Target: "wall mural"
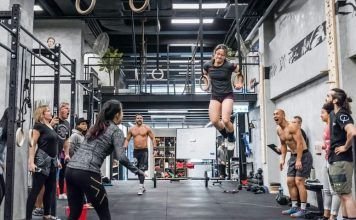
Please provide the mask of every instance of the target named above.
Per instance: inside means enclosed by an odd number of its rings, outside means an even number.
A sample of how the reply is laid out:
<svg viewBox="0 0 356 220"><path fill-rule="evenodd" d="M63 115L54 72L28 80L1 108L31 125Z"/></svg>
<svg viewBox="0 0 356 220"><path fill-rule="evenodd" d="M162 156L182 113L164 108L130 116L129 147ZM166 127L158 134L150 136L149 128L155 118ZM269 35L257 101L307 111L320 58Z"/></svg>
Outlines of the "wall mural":
<svg viewBox="0 0 356 220"><path fill-rule="evenodd" d="M326 38L326 23L325 21L320 25L315 28L317 29L315 29L304 38L291 48L288 53L281 56L277 62L271 65L271 69L270 76L272 77L274 76L285 68L287 64L292 64L299 59L305 54L313 49L323 42Z"/></svg>
<svg viewBox="0 0 356 220"><path fill-rule="evenodd" d="M344 1L339 1L337 6L337 14L343 15L347 15L351 14L352 16L356 17L356 0L348 0Z"/></svg>

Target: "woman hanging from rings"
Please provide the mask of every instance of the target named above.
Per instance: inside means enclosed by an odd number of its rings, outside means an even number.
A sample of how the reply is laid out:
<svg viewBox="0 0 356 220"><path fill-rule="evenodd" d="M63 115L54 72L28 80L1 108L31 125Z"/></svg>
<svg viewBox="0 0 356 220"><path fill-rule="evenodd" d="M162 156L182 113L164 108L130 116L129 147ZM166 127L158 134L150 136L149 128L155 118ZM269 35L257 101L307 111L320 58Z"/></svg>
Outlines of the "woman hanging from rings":
<svg viewBox="0 0 356 220"><path fill-rule="evenodd" d="M203 65L203 73L205 77L206 81L209 81L211 88L211 97L209 107L209 117L211 122L215 127L222 135L228 142L228 149L233 149L235 140L234 129L233 125L230 119L233 108L233 92L232 83L235 89L241 89L243 86L244 77L239 71L239 66L226 60L228 49L224 44L220 44L215 47L212 59ZM236 78L231 84L232 78Z"/></svg>
<svg viewBox="0 0 356 220"><path fill-rule="evenodd" d="M34 117L35 125L34 123L32 134L32 139L30 144L29 153L28 169L32 174L33 179L32 188L27 200L26 213L26 219L32 219L32 213L37 196L44 185L45 189L43 199L43 206L44 208L43 219L53 219L50 215L50 209L52 201L51 193L56 186L56 167L60 164L57 158L58 150L58 138L57 134L53 129L50 123L52 119L52 115L50 109L47 105L42 105L35 110ZM37 150L35 149L37 144Z"/></svg>
<svg viewBox="0 0 356 220"><path fill-rule="evenodd" d="M84 140L67 165L67 168L65 176L67 183L68 202L70 210L69 220L76 220L80 217L84 201L84 193L91 204L92 204L101 220L111 220L107 195L104 186L102 185L100 168L102 165L106 156L111 154L115 150L120 163L128 168L132 173L146 175L131 163L126 156L124 146L124 135L122 131L117 125L121 123L123 115L123 111L121 103L116 100L108 100L103 106L97 117L95 124L89 130Z"/></svg>

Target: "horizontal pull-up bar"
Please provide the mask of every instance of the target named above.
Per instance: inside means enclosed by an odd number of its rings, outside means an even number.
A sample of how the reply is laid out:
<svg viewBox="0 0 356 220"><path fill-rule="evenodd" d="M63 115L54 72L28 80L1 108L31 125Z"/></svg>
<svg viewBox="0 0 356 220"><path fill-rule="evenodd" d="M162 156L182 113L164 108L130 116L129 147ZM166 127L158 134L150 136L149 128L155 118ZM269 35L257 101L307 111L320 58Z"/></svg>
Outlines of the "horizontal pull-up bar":
<svg viewBox="0 0 356 220"><path fill-rule="evenodd" d="M32 75L31 78L37 78L37 77L41 78L45 78L54 77L54 75ZM72 77L72 75L60 75L60 77Z"/></svg>
<svg viewBox="0 0 356 220"><path fill-rule="evenodd" d="M4 24L0 22L0 26L2 27L12 35L16 34L8 27Z"/></svg>
<svg viewBox="0 0 356 220"><path fill-rule="evenodd" d="M32 66L48 66L45 64L32 64ZM73 64L60 64L66 66L70 66Z"/></svg>
<svg viewBox="0 0 356 220"><path fill-rule="evenodd" d="M2 43L0 41L0 47L1 47L10 52L11 53L13 53L13 51L11 50L12 49Z"/></svg>
<svg viewBox="0 0 356 220"><path fill-rule="evenodd" d="M93 94L93 100L94 98L97 102L101 102L101 100L95 96Z"/></svg>
<svg viewBox="0 0 356 220"><path fill-rule="evenodd" d="M20 26L21 30L22 30L34 40L46 49L46 51L47 51L54 55L55 56L57 56L54 52L40 41L31 33L26 29L22 26Z"/></svg>
<svg viewBox="0 0 356 220"><path fill-rule="evenodd" d="M56 68L51 64L46 61L40 56L39 56L29 49L24 45L21 43L20 42L20 46L30 53L34 56L40 60L44 63L48 65L47 66L51 68L55 71L58 71L58 69Z"/></svg>
<svg viewBox="0 0 356 220"><path fill-rule="evenodd" d="M85 91L90 92L91 92L91 89L88 87L86 85L91 83L90 81L86 80L77 80L76 83L82 87ZM85 85L83 84L87 84Z"/></svg>
<svg viewBox="0 0 356 220"><path fill-rule="evenodd" d="M65 66L62 64L61 63L61 67L67 71L69 73L73 75L75 75L75 73L74 73Z"/></svg>
<svg viewBox="0 0 356 220"><path fill-rule="evenodd" d="M66 53L61 50L61 54L63 54L73 65L74 61L74 60L69 57Z"/></svg>

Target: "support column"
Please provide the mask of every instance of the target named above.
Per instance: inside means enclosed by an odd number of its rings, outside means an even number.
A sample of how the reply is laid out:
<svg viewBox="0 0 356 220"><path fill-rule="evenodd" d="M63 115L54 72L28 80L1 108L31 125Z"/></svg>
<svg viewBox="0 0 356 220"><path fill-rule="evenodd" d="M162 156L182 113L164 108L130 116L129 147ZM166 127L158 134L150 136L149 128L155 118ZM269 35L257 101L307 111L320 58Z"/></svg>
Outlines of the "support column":
<svg viewBox="0 0 356 220"><path fill-rule="evenodd" d="M28 181L27 175L28 147L28 142L26 138L23 146L14 148L14 158L13 163L14 177L13 193L12 204L13 210L12 208L11 218L4 218L5 219L24 219L25 217ZM21 18L19 21L21 25L31 32L33 31L33 23L34 11L33 13L34 0L1 0L0 7L0 11L10 11L13 4L20 4ZM5 103L7 104L0 107L0 114L2 114L4 109L8 107L9 99L10 62L9 57L11 56L7 51L0 50L0 57L4 58L0 60L0 76L3 80L0 83L0 91L2 95L0 98L1 103ZM21 43L31 48L33 43L30 38L23 34L20 39ZM1 42L9 45L10 40L9 34L2 31L0 31L1 40ZM0 210L0 219L3 219L4 214L4 204L7 203L5 198L1 209ZM29 120L28 113L25 117L25 121L24 128L28 127ZM19 72L21 68L18 67L17 76L18 80L20 77ZM29 132L25 129L24 131L25 135ZM26 58L29 60L30 58L26 54ZM23 57L20 53L18 57ZM21 88L23 85L18 84ZM17 107L18 103L16 103Z"/></svg>
<svg viewBox="0 0 356 220"><path fill-rule="evenodd" d="M329 81L330 89L333 88L338 87L340 86L339 81L338 58L337 44L336 29L335 6L335 0L325 0L325 4L326 24L326 33L327 45L328 61L329 77Z"/></svg>

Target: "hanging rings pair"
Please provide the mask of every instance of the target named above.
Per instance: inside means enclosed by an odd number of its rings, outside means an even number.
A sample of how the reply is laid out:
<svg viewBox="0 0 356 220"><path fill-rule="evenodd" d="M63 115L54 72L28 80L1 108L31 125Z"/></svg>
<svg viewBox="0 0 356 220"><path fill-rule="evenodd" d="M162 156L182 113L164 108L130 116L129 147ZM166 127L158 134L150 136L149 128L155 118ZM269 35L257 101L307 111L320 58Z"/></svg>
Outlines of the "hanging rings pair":
<svg viewBox="0 0 356 220"><path fill-rule="evenodd" d="M88 9L84 10L81 9L80 4L81 0L76 0L75 6L78 13L83 15L87 15L91 13L93 10L96 4L96 0L92 0ZM135 13L140 13L144 11L147 7L149 4L149 0L145 0L145 1L141 7L140 8L136 8L133 2L133 0L129 0L129 5L132 11L137 12Z"/></svg>
<svg viewBox="0 0 356 220"><path fill-rule="evenodd" d="M240 73L233 72L232 76L231 77L231 82L232 88L239 90L244 86L244 78L242 74ZM200 89L203 91L210 91L211 89L211 84L210 80L208 76L203 74L203 76L202 74L199 81Z"/></svg>

